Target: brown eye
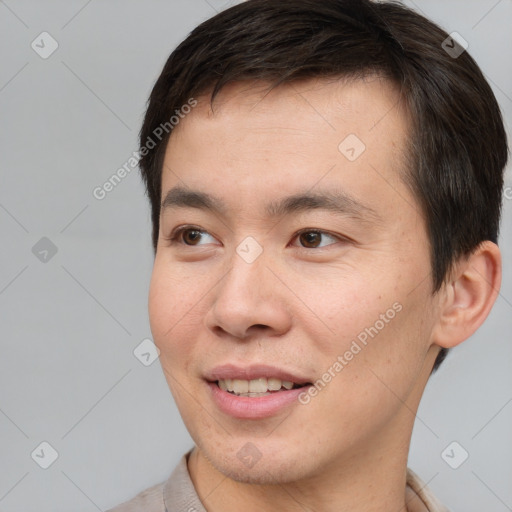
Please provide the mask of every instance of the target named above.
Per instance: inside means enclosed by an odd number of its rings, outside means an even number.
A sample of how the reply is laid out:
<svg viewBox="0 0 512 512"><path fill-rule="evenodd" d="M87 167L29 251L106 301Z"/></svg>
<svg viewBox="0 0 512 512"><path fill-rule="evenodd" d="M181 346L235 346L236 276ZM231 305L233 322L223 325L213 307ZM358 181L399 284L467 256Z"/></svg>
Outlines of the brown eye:
<svg viewBox="0 0 512 512"><path fill-rule="evenodd" d="M320 243L321 239L321 234L318 232L308 231L310 232L305 232L300 234L299 237L301 241L306 247L310 248L312 244L315 248Z"/></svg>
<svg viewBox="0 0 512 512"><path fill-rule="evenodd" d="M173 244L182 245L193 247L205 244L198 244L204 236L210 236L214 240L215 240L213 236L209 235L207 232L195 227L186 227L186 226L177 229L173 232L168 240Z"/></svg>
<svg viewBox="0 0 512 512"><path fill-rule="evenodd" d="M323 231L317 230L304 230L296 235L299 239L302 247L307 249L324 248L319 246L322 242L322 238L324 237L330 238L336 242L340 240L338 238ZM329 245L334 245L332 244L326 244Z"/></svg>
<svg viewBox="0 0 512 512"><path fill-rule="evenodd" d="M186 245L196 245L195 242L201 238L202 232L196 229L185 229L181 231L181 232L183 236L182 237Z"/></svg>

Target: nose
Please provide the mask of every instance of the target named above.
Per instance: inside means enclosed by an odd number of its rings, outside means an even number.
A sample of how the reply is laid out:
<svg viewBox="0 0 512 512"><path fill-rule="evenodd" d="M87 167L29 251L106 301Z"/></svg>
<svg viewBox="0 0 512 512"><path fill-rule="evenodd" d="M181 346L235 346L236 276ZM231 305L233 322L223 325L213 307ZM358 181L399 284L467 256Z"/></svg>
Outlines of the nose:
<svg viewBox="0 0 512 512"><path fill-rule="evenodd" d="M238 339L244 339L263 333L267 336L276 336L284 334L291 326L290 298L286 288L276 276L279 272L263 253L255 261L248 263L235 252L232 261L231 268L212 291L213 295L213 302L205 318L206 326L217 335L230 335Z"/></svg>

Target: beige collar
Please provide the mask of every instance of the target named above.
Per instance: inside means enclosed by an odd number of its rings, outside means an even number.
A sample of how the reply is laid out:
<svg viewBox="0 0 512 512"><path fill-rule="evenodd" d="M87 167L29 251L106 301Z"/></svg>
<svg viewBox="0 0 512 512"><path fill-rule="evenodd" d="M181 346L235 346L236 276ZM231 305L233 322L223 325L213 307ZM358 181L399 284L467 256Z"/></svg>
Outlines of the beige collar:
<svg viewBox="0 0 512 512"><path fill-rule="evenodd" d="M406 499L407 512L449 512L449 510L438 501L426 485L409 467L407 470L407 482L405 499Z"/></svg>

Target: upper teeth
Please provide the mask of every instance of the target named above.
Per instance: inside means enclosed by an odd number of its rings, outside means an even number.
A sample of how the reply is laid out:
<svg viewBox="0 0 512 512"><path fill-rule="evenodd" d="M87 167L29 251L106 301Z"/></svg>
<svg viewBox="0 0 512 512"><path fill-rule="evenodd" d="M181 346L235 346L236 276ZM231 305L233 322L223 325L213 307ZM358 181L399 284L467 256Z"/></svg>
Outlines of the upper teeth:
<svg viewBox="0 0 512 512"><path fill-rule="evenodd" d="M282 381L276 378L260 378L251 380L229 379L221 379L217 382L220 388L225 391L230 391L238 394L245 393L263 393L269 391L278 391L283 387L288 390L293 388L293 382L289 381Z"/></svg>

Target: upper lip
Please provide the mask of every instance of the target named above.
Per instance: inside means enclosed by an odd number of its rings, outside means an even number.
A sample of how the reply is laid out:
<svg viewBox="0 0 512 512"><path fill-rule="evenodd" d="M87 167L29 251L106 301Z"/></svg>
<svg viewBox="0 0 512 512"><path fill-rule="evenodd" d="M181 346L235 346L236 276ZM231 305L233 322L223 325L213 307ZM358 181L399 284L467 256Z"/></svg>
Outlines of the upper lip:
<svg viewBox="0 0 512 512"><path fill-rule="evenodd" d="M211 382L220 380L229 379L251 380L263 377L266 378L275 378L301 385L306 384L311 382L308 378L300 375L294 372L285 370L274 366L262 364L256 364L245 366L240 366L233 364L225 364L216 366L205 374L205 379Z"/></svg>

